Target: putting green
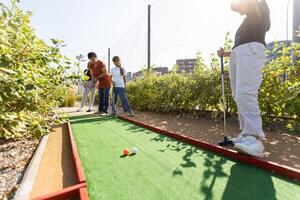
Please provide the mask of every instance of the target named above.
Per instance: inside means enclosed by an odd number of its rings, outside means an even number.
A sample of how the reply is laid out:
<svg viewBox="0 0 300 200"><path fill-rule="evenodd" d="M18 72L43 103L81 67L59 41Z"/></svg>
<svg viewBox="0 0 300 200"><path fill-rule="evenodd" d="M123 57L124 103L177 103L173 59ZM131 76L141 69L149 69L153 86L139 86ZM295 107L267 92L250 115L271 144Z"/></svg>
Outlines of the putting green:
<svg viewBox="0 0 300 200"><path fill-rule="evenodd" d="M247 165L236 162L229 159L175 140L117 119L93 117L73 117L71 122L74 135L87 180L89 194L92 200L151 200L191 200L198 199L248 200L252 199L267 200L293 200L300 199L300 184L287 179L282 178L263 170ZM121 153L124 148L130 148L135 146L139 149L139 153L134 156L123 157Z"/></svg>

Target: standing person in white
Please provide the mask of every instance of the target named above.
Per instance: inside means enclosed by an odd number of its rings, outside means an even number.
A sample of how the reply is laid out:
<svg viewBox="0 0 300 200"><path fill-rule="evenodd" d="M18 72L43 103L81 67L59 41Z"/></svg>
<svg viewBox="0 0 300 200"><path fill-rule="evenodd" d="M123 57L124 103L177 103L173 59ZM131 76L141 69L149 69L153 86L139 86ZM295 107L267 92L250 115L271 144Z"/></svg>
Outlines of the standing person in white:
<svg viewBox="0 0 300 200"><path fill-rule="evenodd" d="M90 112L92 111L92 107L94 103L95 94L95 90L96 90L94 81L92 81L92 79L91 74L89 69L86 69L84 72L84 73L88 78L88 80L83 84L84 90L82 97L80 109L79 107L78 112L81 112L85 104L89 93L90 93L90 98L89 107L87 111L85 112Z"/></svg>
<svg viewBox="0 0 300 200"><path fill-rule="evenodd" d="M126 89L125 91L126 85L126 80L125 76L126 72L124 68L122 68L121 64L121 60L118 56L114 56L113 59L112 59L115 66L116 67L112 68L111 73L113 81L113 100L112 111L112 115L116 115L116 107L118 96L120 97L122 104L123 110L124 112L128 112L128 116L130 116L134 117L134 114L129 104L126 94Z"/></svg>
<svg viewBox="0 0 300 200"><path fill-rule="evenodd" d="M223 57L230 57L230 79L232 94L237 105L239 117L241 133L232 139L235 148L239 151L253 156L262 158L264 154L264 147L262 141L265 137L265 135L262 129L262 122L258 99L258 93L262 80L262 70L265 65L265 37L266 33L270 28L270 12L266 0L233 0L231 7L232 10L246 16L242 24L235 34L235 43L232 52L226 52L221 48L218 52L218 56Z"/></svg>

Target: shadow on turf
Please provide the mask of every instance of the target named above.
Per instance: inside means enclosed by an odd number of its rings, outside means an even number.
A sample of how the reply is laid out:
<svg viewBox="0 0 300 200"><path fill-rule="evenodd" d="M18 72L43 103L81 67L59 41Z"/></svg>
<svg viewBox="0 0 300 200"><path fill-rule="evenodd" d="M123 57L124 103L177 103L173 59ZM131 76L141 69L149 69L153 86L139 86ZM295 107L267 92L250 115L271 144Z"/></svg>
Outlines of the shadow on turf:
<svg viewBox="0 0 300 200"><path fill-rule="evenodd" d="M115 120L115 118L111 117L105 117L97 115L93 115L93 116L82 118L78 118L75 120L71 120L69 121L73 124L76 124L81 123L79 124L86 123L98 122L101 123L107 121Z"/></svg>
<svg viewBox="0 0 300 200"><path fill-rule="evenodd" d="M137 133L149 134L151 133L150 131L146 129L132 124L128 122L122 121L124 120L117 119L120 124L125 127L127 131L129 131Z"/></svg>
<svg viewBox="0 0 300 200"><path fill-rule="evenodd" d="M132 157L136 156L136 154L132 153L128 155L121 155L120 158Z"/></svg>
<svg viewBox="0 0 300 200"><path fill-rule="evenodd" d="M183 168L196 168L197 166L197 164L191 158L194 153L199 153L199 149L197 149L197 148L187 144L166 136L162 135L158 135L155 137L150 139L151 141L160 142L167 142L167 144L165 148L163 149L158 150L158 151L163 152L170 151L174 151L178 152L181 151L185 151L185 153L183 157L182 158L182 163L180 163L172 173L173 176L183 175L182 167Z"/></svg>
<svg viewBox="0 0 300 200"><path fill-rule="evenodd" d="M251 166L249 166L237 163L232 166L224 192L222 196L222 200L232 199L255 200L253 199L266 200L273 200L277 199L276 197L276 193L272 179L272 177L270 173L259 169L258 168L259 172L254 174L253 173L249 173Z"/></svg>
<svg viewBox="0 0 300 200"><path fill-rule="evenodd" d="M66 118L70 120L75 120L88 118L100 116L97 114L90 114L89 115L85 115L71 116Z"/></svg>
<svg viewBox="0 0 300 200"><path fill-rule="evenodd" d="M222 196L222 200L235 199L251 200L258 199L275 200L276 198L274 186L272 179L272 175L270 173L254 167L239 163L234 164L231 169L230 174L225 173L223 166L229 159L226 158L205 150L200 150L197 148L181 142L163 135L158 135L150 140L152 141L161 142L167 142L166 148L159 150L160 152L171 151L186 151L182 159L182 163L178 165L172 173L173 176L180 176L184 175L184 168L195 168L199 167L199 172L203 170L203 180L200 180L200 187L199 192L204 195L204 200L209 200L214 199L215 188L214 187L216 182L220 179L227 178L228 180ZM199 154L199 156L205 156L204 166L198 166L192 159L192 154Z"/></svg>

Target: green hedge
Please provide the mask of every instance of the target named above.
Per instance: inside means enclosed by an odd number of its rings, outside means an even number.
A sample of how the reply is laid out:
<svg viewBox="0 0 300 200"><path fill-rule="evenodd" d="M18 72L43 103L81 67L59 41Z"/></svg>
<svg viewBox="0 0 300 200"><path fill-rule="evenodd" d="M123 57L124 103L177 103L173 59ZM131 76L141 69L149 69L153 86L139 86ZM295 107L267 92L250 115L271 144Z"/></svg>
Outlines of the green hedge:
<svg viewBox="0 0 300 200"><path fill-rule="evenodd" d="M142 110L160 112L174 112L189 113L197 111L216 111L213 113L219 113L223 111L221 101L221 76L219 59L213 55L209 67L204 64L200 54L198 54L196 68L193 74L176 74L176 66L172 73L162 76L158 76L148 71L144 71L144 76L128 83L127 91L130 102L136 110ZM279 52L281 56L267 64L264 70L264 80L261 87L259 97L260 105L264 122L268 123L272 121L273 117L286 117L291 118L288 125L288 129L299 129L300 125L299 119L300 115L300 62L292 60L291 51L295 57L300 57L300 48L298 43L291 46L285 47ZM230 89L228 71L228 60L227 60L225 69L227 109L227 114L232 115L236 114L237 110L232 98ZM288 73L288 77L285 81L281 78L284 73ZM230 47L230 42L227 37L226 44L227 48ZM274 51L280 47L276 46Z"/></svg>
<svg viewBox="0 0 300 200"><path fill-rule="evenodd" d="M50 46L36 36L34 30L29 26L31 13L26 13L19 9L16 4L17 1L12 0L12 6L8 7L0 3L0 95L0 139L4 138L39 137L49 132L51 126L55 119L54 110L63 100L67 93L69 85L68 82L69 78L66 74L65 71L70 64L67 59L60 54L60 47L63 45L61 40L52 39L53 46Z"/></svg>

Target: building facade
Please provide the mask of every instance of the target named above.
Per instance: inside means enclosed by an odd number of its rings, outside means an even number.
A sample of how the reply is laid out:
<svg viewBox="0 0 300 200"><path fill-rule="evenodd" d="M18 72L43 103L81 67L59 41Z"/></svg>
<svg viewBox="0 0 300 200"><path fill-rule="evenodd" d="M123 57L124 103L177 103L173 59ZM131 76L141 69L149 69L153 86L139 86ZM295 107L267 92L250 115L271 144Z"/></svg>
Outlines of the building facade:
<svg viewBox="0 0 300 200"><path fill-rule="evenodd" d="M169 71L168 67L155 67L157 68L153 68L154 73L158 74L156 75L162 75L170 73L169 72Z"/></svg>
<svg viewBox="0 0 300 200"><path fill-rule="evenodd" d="M139 71L134 73L133 74L132 78L134 79L139 78L143 76L143 71Z"/></svg>
<svg viewBox="0 0 300 200"><path fill-rule="evenodd" d="M126 77L127 82L128 81L131 81L133 78L133 73L132 72L128 72L125 77Z"/></svg>
<svg viewBox="0 0 300 200"><path fill-rule="evenodd" d="M176 61L176 65L178 65L179 69L178 67L178 72L180 73L184 72L188 73L188 74L193 72L195 68L196 64L196 59L179 59L177 60Z"/></svg>

